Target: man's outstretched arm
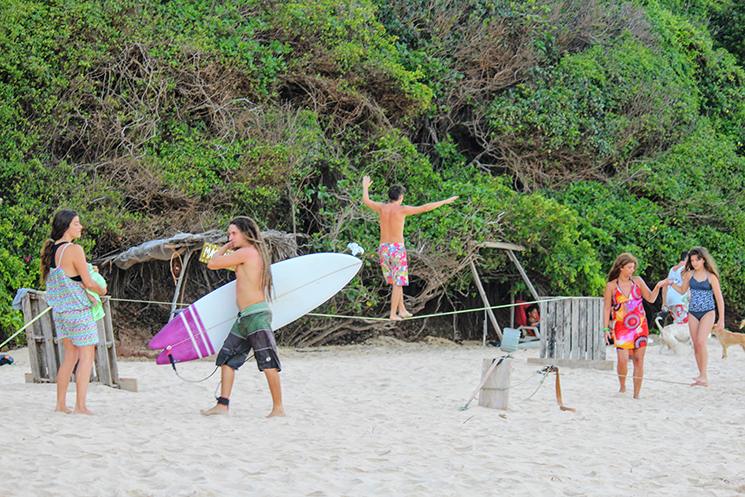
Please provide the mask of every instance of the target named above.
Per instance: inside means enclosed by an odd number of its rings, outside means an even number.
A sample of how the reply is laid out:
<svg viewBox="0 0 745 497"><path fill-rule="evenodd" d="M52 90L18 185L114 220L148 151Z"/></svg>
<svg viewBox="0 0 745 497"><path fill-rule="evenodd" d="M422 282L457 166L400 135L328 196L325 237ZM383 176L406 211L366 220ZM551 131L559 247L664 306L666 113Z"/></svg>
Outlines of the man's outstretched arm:
<svg viewBox="0 0 745 497"><path fill-rule="evenodd" d="M441 201L428 203L420 206L404 206L403 214L408 215L416 214L431 211L443 205L453 203L460 196L455 196Z"/></svg>
<svg viewBox="0 0 745 497"><path fill-rule="evenodd" d="M364 176L363 181L363 203L370 208L376 211L376 212L380 212L381 208L383 204L381 203L372 201L369 197L369 188L372 183L370 176Z"/></svg>

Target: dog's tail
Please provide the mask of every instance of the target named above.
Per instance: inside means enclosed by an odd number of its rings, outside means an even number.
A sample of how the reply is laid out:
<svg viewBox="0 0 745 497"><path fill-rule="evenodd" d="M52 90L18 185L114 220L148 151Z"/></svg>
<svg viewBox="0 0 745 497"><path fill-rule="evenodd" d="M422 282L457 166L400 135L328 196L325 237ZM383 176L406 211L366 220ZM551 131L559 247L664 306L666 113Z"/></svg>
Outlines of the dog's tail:
<svg viewBox="0 0 745 497"><path fill-rule="evenodd" d="M662 330L663 328L660 323L661 317L659 316L657 316L654 321L660 332L662 335ZM745 323L745 320L744 321Z"/></svg>

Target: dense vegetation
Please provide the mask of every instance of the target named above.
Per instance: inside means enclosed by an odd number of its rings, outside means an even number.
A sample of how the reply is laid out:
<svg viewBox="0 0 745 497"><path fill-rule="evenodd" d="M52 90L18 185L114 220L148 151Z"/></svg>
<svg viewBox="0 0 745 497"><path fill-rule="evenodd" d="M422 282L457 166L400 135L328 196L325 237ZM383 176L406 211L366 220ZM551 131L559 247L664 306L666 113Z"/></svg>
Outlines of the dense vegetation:
<svg viewBox="0 0 745 497"><path fill-rule="evenodd" d="M361 206L360 178L369 173L378 200L392 181L407 185L406 203L416 204L460 194L459 202L424 215L407 228L415 281L408 293L413 307L462 307L476 303L466 261L475 256L496 300L507 299L511 286L526 296L518 275L504 254L477 246L486 239L524 244L521 261L544 294L599 295L610 263L623 250L636 254L647 282L663 278L681 250L699 244L710 248L721 268L729 322L745 313L744 219L745 141L744 3L738 0L691 3L680 0L613 1L587 0L383 0L209 0L7 0L0 11L0 339L22 324L20 313L9 310L15 288L38 287L38 253L53 212L64 205L78 210L87 229L83 244L94 258L179 231L196 232L222 227L233 214L253 215L267 228L306 234L304 250L341 250L352 240L367 248L364 271L332 306L337 313L381 312L387 297L375 263L377 227L373 213ZM370 326L314 320L281 334L284 344L306 344L364 336ZM412 324L411 337L423 331Z"/></svg>

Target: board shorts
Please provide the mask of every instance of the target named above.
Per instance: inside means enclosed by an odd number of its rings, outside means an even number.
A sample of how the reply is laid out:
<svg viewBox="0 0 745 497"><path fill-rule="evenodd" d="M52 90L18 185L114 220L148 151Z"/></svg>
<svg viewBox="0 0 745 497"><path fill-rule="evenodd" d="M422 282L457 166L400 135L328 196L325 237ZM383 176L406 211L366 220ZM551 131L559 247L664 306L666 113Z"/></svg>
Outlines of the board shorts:
<svg viewBox="0 0 745 497"><path fill-rule="evenodd" d="M276 369L281 372L281 367L277 352L275 337L271 329L272 315L267 302L259 302L241 310L216 359L216 366L226 365L237 371L246 361L249 352L253 349L258 369L262 371L266 369Z"/></svg>
<svg viewBox="0 0 745 497"><path fill-rule="evenodd" d="M53 319L58 339L63 339L68 338L74 346L81 347L91 345L95 345L99 342L98 329L90 307L59 312L53 311Z"/></svg>
<svg viewBox="0 0 745 497"><path fill-rule="evenodd" d="M404 243L390 243L388 244L380 244L379 249L380 264L385 278L388 284L399 286L406 286L409 284L408 279L408 265L405 247Z"/></svg>

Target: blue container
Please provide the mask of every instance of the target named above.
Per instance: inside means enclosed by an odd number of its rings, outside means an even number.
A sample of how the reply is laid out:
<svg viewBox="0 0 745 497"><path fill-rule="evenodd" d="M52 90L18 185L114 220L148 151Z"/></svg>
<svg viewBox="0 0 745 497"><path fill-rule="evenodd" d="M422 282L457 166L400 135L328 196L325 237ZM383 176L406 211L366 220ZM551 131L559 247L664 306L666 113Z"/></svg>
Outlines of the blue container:
<svg viewBox="0 0 745 497"><path fill-rule="evenodd" d="M508 353L516 351L521 334L520 330L515 329L511 328L504 328L503 333L503 338L501 344L501 350Z"/></svg>

